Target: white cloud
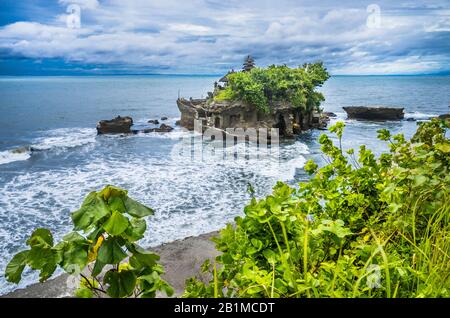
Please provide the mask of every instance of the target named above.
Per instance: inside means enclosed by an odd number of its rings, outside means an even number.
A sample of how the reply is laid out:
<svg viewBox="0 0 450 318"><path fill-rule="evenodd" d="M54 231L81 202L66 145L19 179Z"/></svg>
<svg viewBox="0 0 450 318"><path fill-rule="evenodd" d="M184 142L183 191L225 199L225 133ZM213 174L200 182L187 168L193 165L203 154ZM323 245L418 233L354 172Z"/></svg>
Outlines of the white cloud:
<svg viewBox="0 0 450 318"><path fill-rule="evenodd" d="M238 67L246 54L254 54L259 65L282 63L298 65L304 62L322 59L334 73L398 73L431 72L449 68L449 61L443 52L450 50L449 16L444 14L449 10L421 11L417 9L399 9L381 1L382 24L380 28L368 28L366 7L356 2L337 6L330 2L305 1L303 6L292 0L242 2L235 0L227 2L212 0L179 1L175 0L132 0L128 1L110 0L59 0L60 5L79 4L83 9L80 29L67 29L66 24L66 15L64 7L51 24L32 22L17 22L0 28L0 53L4 56L18 56L36 59L57 58L88 64L118 64L131 67L169 67L172 71L207 72L221 71L230 67Z"/></svg>

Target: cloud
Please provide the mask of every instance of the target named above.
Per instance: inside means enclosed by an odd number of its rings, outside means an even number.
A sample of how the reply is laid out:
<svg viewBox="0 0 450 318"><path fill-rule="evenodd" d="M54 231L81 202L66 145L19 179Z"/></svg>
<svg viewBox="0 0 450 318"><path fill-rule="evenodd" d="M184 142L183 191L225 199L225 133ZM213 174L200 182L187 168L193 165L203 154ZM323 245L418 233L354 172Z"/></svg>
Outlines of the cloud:
<svg viewBox="0 0 450 318"><path fill-rule="evenodd" d="M197 0L190 1L162 0L147 1L141 0L120 1L116 0L59 0L61 12L56 14L52 23L37 20L30 22L19 21L0 28L0 58L4 59L20 57L39 60L57 58L82 65L97 65L102 70L119 66L123 69L137 70L162 69L172 72L216 73L239 67L245 55L253 53L259 66L285 63L292 66L315 60L322 60L334 74L407 74L435 72L450 69L450 28L450 8L446 1L434 1L421 5L405 2L394 5L387 1L380 1L381 17L379 27L367 27L368 13L365 6L356 1L348 1L338 5L331 1L303 1L301 6L294 0L237 1ZM81 6L81 29L68 29L66 23L67 16L64 6L75 3Z"/></svg>
<svg viewBox="0 0 450 318"><path fill-rule="evenodd" d="M58 0L58 1L61 5L65 5L67 6L74 5L72 4L78 5L83 9L94 9L98 8L99 4L100 3L96 0Z"/></svg>

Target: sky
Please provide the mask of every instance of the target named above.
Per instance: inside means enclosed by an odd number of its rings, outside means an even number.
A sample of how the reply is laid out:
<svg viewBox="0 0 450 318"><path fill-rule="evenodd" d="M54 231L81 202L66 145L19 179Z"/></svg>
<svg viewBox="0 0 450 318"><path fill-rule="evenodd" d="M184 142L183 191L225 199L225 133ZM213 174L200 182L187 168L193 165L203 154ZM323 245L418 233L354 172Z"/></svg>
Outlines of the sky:
<svg viewBox="0 0 450 318"><path fill-rule="evenodd" d="M398 1L260 0L22 0L0 0L0 75L102 75L115 74L221 74L231 69L239 69L248 53L254 57L257 65L262 67L273 64L284 64L295 67L306 62L323 61L332 75L385 75L450 74L450 0L410 1Z"/></svg>

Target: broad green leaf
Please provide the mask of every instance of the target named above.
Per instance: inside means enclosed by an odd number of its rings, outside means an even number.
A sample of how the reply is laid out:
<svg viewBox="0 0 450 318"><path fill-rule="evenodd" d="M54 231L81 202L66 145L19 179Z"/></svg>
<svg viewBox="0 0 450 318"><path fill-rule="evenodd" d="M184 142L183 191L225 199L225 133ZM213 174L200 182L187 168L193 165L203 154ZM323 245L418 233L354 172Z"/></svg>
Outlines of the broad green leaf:
<svg viewBox="0 0 450 318"><path fill-rule="evenodd" d="M110 235L117 236L124 232L127 228L129 223L128 219L119 212L115 211L114 211L111 216L106 222L103 226L106 232L110 234Z"/></svg>
<svg viewBox="0 0 450 318"><path fill-rule="evenodd" d="M144 267L149 267L149 268L153 267L160 258L158 255L153 253L149 251L147 251L135 244L130 245L130 250L133 254L130 258L130 264L135 268L140 269Z"/></svg>
<svg viewBox="0 0 450 318"><path fill-rule="evenodd" d="M53 237L51 233L48 229L40 228L38 228L32 233L31 237L27 240L27 244L31 247L53 247Z"/></svg>
<svg viewBox="0 0 450 318"><path fill-rule="evenodd" d="M75 265L79 267L82 271L88 263L88 247L84 245L75 244L71 243L67 245L63 254L63 258L62 267L66 270L71 266Z"/></svg>
<svg viewBox="0 0 450 318"><path fill-rule="evenodd" d="M111 210L112 211L116 211L122 213L126 212L126 210L125 206L123 202L123 198L118 196L111 196L108 200L108 204Z"/></svg>
<svg viewBox="0 0 450 318"><path fill-rule="evenodd" d="M125 232L120 235L128 240L128 241L133 242L137 241L144 237L144 234L146 230L147 226L146 222L144 219L132 218L128 227L125 231Z"/></svg>
<svg viewBox="0 0 450 318"><path fill-rule="evenodd" d="M104 241L99 250L97 259L102 263L105 264L116 264L123 260L127 255L123 250L117 241L118 240L113 238L109 238Z"/></svg>
<svg viewBox="0 0 450 318"><path fill-rule="evenodd" d="M126 213L127 213L132 216L138 218L142 218L154 214L154 211L150 208L128 197L127 197L123 199L126 209Z"/></svg>
<svg viewBox="0 0 450 318"><path fill-rule="evenodd" d="M87 245L87 242L85 238L77 232L71 232L63 237L63 241L70 242L75 242L86 243Z"/></svg>
<svg viewBox="0 0 450 318"><path fill-rule="evenodd" d="M94 265L92 272L92 276L95 277L96 277L101 274L101 273L103 269L107 264L103 263L97 259Z"/></svg>
<svg viewBox="0 0 450 318"><path fill-rule="evenodd" d="M12 259L8 264L5 271L5 274L7 281L18 284L20 282L22 273L27 263L28 251L22 251L15 255Z"/></svg>
<svg viewBox="0 0 450 318"><path fill-rule="evenodd" d="M91 192L86 198L83 203L80 209L72 213L72 219L75 226L75 231L82 230L86 230L90 228L90 226L96 223L103 218L109 215L110 211L108 207L102 197L95 192Z"/></svg>
<svg viewBox="0 0 450 318"><path fill-rule="evenodd" d="M35 270L40 270L40 281L42 282L48 279L54 272L56 270L58 258L58 252L55 250L50 248L34 247L28 252L27 262L30 267Z"/></svg>
<svg viewBox="0 0 450 318"><path fill-rule="evenodd" d="M130 296L134 291L136 284L137 276L131 271L123 271L119 272L111 270L105 274L104 283L109 285L107 292L108 295L113 298L121 298Z"/></svg>
<svg viewBox="0 0 450 318"><path fill-rule="evenodd" d="M109 185L99 192L99 195L107 202L109 202L110 198L115 197L123 198L127 196L127 191L117 187L110 185Z"/></svg>
<svg viewBox="0 0 450 318"><path fill-rule="evenodd" d="M79 287L75 292L75 297L80 298L93 298L93 291L91 289L84 287Z"/></svg>

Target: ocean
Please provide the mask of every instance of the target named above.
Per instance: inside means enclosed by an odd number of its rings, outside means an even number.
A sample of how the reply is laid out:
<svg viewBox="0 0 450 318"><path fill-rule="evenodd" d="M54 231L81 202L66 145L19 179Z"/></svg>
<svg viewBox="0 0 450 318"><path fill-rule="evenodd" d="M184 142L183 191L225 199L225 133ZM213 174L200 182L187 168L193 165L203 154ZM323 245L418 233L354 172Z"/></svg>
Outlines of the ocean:
<svg viewBox="0 0 450 318"><path fill-rule="evenodd" d="M238 160L194 160L189 156L180 156L178 151L189 134L178 127L173 132L164 134L154 133L129 136L97 136L95 127L98 120L129 115L134 119L136 127L146 127L148 120L168 116L167 124L174 126L179 116L176 100L178 96L195 98L205 96L218 76L153 76L62 77L0 77L0 273L4 272L5 266L13 255L26 247L25 242L35 227L50 228L57 239L72 229L70 213L78 208L87 193L112 184L129 190L129 195L155 209L155 215L149 218L147 234L140 244L148 247L219 229L242 213L250 198L246 190L249 183L253 185L258 197L268 194L279 179L293 185L308 179L302 168L308 159L322 160L317 139L323 131L310 131L281 144L276 158L247 156ZM376 140L376 130L383 128L411 137L418 122L405 120L412 117L418 121L449 112L450 94L450 76L339 76L330 78L320 90L325 94L324 110L334 112L339 116L330 123L340 120L345 121L344 148L366 144L377 153L387 149L385 143ZM346 119L342 106L375 104L405 107L406 119L398 122L364 122ZM37 280L37 273L26 271L19 286L9 284L0 275L0 295Z"/></svg>

